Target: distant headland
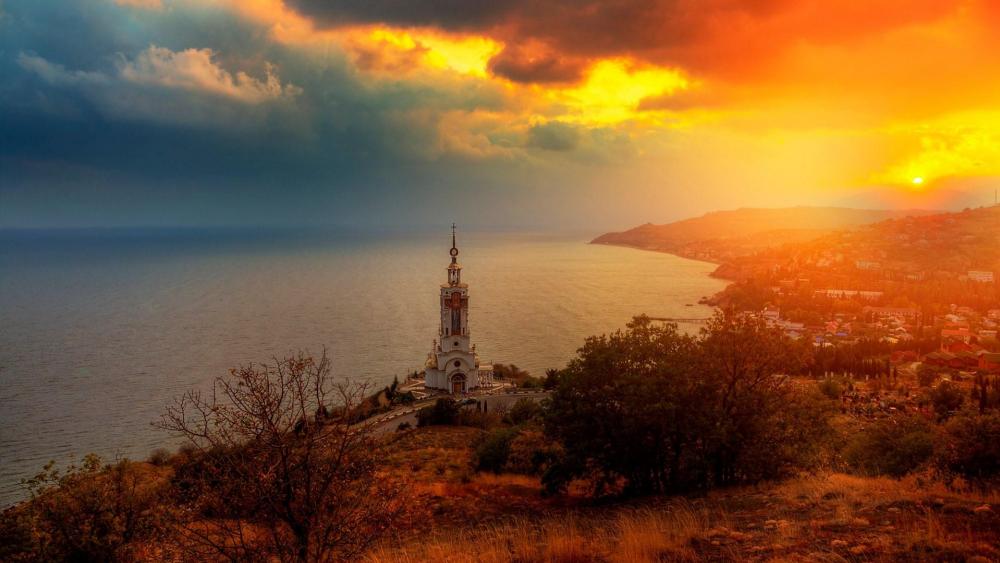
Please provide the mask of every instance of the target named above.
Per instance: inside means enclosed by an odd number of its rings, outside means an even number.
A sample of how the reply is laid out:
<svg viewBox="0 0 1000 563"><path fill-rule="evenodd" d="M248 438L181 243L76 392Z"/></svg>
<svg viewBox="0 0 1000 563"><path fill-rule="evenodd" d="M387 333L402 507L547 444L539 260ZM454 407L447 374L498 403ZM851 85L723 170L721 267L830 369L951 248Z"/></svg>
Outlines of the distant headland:
<svg viewBox="0 0 1000 563"><path fill-rule="evenodd" d="M745 208L711 212L701 216L664 224L647 223L625 231L605 233L593 239L590 243L623 246L670 253L689 258L719 263L735 257L786 244L808 242L835 231L911 216L924 216L942 212L930 210L880 210L831 207L791 207L787 208Z"/></svg>

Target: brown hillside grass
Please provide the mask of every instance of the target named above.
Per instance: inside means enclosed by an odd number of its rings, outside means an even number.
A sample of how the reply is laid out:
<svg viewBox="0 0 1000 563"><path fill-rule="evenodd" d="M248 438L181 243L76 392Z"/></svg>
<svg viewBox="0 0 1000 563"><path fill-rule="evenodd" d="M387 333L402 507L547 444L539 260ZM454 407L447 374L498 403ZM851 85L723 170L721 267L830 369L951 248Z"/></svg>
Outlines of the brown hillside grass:
<svg viewBox="0 0 1000 563"><path fill-rule="evenodd" d="M601 561L621 562L662 560L667 557L673 560L695 560L696 555L690 546L692 539L705 533L707 523L703 515L682 504L668 511L637 510L619 513L608 519L570 517L566 519L540 521L521 518L505 524L493 525L477 531L461 531L451 535L443 534L423 540L402 548L381 547L371 553L368 560L372 562L414 563L427 561L466 562L550 561L567 563Z"/></svg>
<svg viewBox="0 0 1000 563"><path fill-rule="evenodd" d="M427 530L418 537L401 537L376 547L367 557L368 563L451 562L560 562L749 561L1000 561L1000 496L996 492L980 493L911 477L903 480L854 477L836 472L802 477L777 484L713 492L701 499L652 499L616 506L580 506L549 510L546 516L531 517L515 512L471 525L462 525L449 518L448 525ZM503 495L506 488L538 486L527 478L479 475L469 484Z"/></svg>

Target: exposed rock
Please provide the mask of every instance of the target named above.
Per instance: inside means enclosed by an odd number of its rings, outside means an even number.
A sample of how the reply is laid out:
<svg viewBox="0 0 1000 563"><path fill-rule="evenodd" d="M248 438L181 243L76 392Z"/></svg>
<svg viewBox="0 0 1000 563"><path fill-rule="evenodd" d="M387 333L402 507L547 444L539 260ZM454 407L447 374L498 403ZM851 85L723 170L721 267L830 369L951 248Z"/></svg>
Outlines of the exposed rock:
<svg viewBox="0 0 1000 563"><path fill-rule="evenodd" d="M730 531L729 537L737 541L744 541L751 538L753 535L737 531Z"/></svg>

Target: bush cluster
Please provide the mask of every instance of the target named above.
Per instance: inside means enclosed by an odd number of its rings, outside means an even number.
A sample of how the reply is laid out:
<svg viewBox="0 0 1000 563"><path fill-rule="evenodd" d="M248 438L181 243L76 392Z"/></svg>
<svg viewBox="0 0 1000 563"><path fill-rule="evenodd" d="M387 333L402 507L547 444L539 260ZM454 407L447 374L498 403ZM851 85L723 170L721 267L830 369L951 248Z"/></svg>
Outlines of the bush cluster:
<svg viewBox="0 0 1000 563"><path fill-rule="evenodd" d="M588 339L578 355L556 379L545 422L546 433L565 449L559 460L550 466L543 479L550 492L561 490L573 479L588 479L595 494L679 492L769 479L809 462L826 427L826 417L816 415L827 407L792 389L786 374L800 368L802 360L786 337L757 318L728 312L717 314L697 338L681 334L675 325L658 324L646 317L636 317L623 332Z"/></svg>
<svg viewBox="0 0 1000 563"><path fill-rule="evenodd" d="M936 471L948 480L959 477L966 481L982 485L995 484L1000 477L1000 413L993 411L982 413L964 410L950 417L947 421L937 425L919 415L896 419L885 419L877 422L853 438L845 450L845 458L853 470L864 475L886 475L896 477L927 469Z"/></svg>
<svg viewBox="0 0 1000 563"><path fill-rule="evenodd" d="M867 475L886 475L898 477L918 469L930 459L934 451L934 429L931 423L918 415L908 418L880 420L870 428L854 437L846 448L844 455L848 464L858 472Z"/></svg>
<svg viewBox="0 0 1000 563"><path fill-rule="evenodd" d="M460 409L456 401L449 397L437 399L433 405L419 409L416 415L418 427L438 425L454 425Z"/></svg>

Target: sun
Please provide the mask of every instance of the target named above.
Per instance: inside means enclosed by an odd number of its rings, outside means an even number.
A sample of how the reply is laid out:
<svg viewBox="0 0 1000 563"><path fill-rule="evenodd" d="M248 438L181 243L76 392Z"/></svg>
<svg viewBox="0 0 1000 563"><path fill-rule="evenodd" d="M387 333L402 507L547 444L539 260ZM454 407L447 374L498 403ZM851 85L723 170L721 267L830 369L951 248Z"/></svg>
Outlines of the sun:
<svg viewBox="0 0 1000 563"><path fill-rule="evenodd" d="M924 180L922 177L914 177L911 182L913 184L918 186L923 184Z"/></svg>

